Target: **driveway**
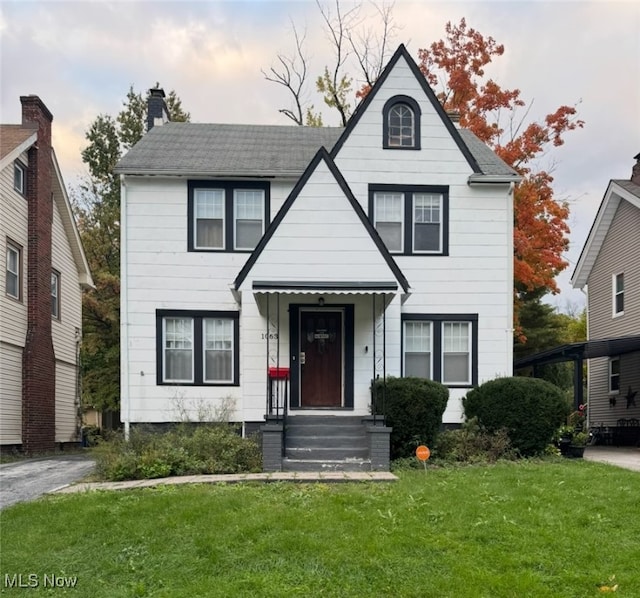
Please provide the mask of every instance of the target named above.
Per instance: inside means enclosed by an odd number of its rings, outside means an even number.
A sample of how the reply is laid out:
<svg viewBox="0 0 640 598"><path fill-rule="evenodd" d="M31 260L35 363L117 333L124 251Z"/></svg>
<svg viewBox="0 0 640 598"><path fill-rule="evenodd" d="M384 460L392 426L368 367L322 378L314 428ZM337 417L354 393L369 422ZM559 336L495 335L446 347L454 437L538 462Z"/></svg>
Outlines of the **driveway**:
<svg viewBox="0 0 640 598"><path fill-rule="evenodd" d="M78 480L90 473L95 466L95 462L87 456L82 454L74 454L66 456L60 456L38 459L33 459L4 464L0 464L0 509L21 502L32 500L55 489Z"/></svg>
<svg viewBox="0 0 640 598"><path fill-rule="evenodd" d="M596 461L618 466L624 468L636 471L640 471L640 448L634 447L591 446L586 448L584 455L585 460Z"/></svg>

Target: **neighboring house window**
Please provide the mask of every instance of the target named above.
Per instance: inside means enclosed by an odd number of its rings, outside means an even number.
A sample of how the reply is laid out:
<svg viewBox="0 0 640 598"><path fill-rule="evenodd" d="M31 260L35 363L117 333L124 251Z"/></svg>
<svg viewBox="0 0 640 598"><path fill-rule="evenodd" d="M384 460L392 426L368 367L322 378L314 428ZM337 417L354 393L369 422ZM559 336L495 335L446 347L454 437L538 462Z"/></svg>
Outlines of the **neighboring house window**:
<svg viewBox="0 0 640 598"><path fill-rule="evenodd" d="M157 384L193 385L237 385L239 380L239 312L210 312L175 310L157 310Z"/></svg>
<svg viewBox="0 0 640 598"><path fill-rule="evenodd" d="M51 311L52 317L59 320L60 318L60 273L56 271L52 271L51 276Z"/></svg>
<svg viewBox="0 0 640 598"><path fill-rule="evenodd" d="M369 216L388 250L392 253L411 255L419 254L448 255L448 207L449 197L448 186L433 186L369 185Z"/></svg>
<svg viewBox="0 0 640 598"><path fill-rule="evenodd" d="M412 98L401 95L392 98L386 102L383 108L383 149L407 149L411 150L420 149L420 119L421 113L418 103Z"/></svg>
<svg viewBox="0 0 640 598"><path fill-rule="evenodd" d="M10 297L19 301L22 299L22 248L18 245L7 239L6 256L6 294Z"/></svg>
<svg viewBox="0 0 640 598"><path fill-rule="evenodd" d="M26 178L25 176L26 170L24 166L18 162L14 162L14 186L15 190L24 195L25 193Z"/></svg>
<svg viewBox="0 0 640 598"><path fill-rule="evenodd" d="M235 182L190 181L188 185L188 251L252 251L257 245L269 222L270 197L268 183Z"/></svg>
<svg viewBox="0 0 640 598"><path fill-rule="evenodd" d="M619 393L620 387L620 357L612 357L609 361L609 393Z"/></svg>
<svg viewBox="0 0 640 598"><path fill-rule="evenodd" d="M469 387L477 384L478 376L477 366L478 342L478 318L476 314L459 315L439 314L402 314L403 325L402 329L403 341L403 377L413 376L432 379L451 387Z"/></svg>
<svg viewBox="0 0 640 598"><path fill-rule="evenodd" d="M624 274L620 273L613 276L613 315L622 315L624 312Z"/></svg>

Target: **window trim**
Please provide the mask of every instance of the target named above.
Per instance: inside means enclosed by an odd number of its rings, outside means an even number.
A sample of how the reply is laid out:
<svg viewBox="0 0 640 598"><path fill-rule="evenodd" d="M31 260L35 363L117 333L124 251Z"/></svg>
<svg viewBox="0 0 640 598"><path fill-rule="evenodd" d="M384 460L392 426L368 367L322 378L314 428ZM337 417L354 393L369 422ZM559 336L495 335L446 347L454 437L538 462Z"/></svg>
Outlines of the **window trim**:
<svg viewBox="0 0 640 598"><path fill-rule="evenodd" d="M396 95L389 99L384 105L382 112L382 121L383 149L400 150L406 150L413 151L421 149L421 138L420 134L421 128L421 112L419 104L414 98L404 95ZM391 145L389 142L389 114L392 108L399 104L406 104L413 112L414 145L406 146Z"/></svg>
<svg viewBox="0 0 640 598"><path fill-rule="evenodd" d="M620 395L620 378L621 374L620 365L620 356L609 357L608 364L608 394L613 395ZM612 381L614 376L616 376L618 381L618 389L613 389ZM613 373L612 371L613 367L613 363L618 363L618 373Z"/></svg>
<svg viewBox="0 0 640 598"><path fill-rule="evenodd" d="M57 294L55 295L55 299L56 313L54 313L53 305L54 306L53 300L54 298L53 291L52 289L51 297L52 301L51 306L52 308L51 315L54 320L61 321L61 273L53 268L51 273L52 283L55 277L56 283L56 288Z"/></svg>
<svg viewBox="0 0 640 598"><path fill-rule="evenodd" d="M5 261L5 295L12 300L20 302L23 302L23 247L8 237L6 238ZM18 292L17 296L10 293L8 287L8 275L9 271L7 262L8 254L10 250L14 251L18 257L18 272L12 274L17 274L17 290Z"/></svg>
<svg viewBox="0 0 640 598"><path fill-rule="evenodd" d="M21 195L26 196L26 166L20 161L16 160L13 164L14 164L14 168L13 185L14 190L21 194ZM16 186L16 171L20 172L20 186Z"/></svg>
<svg viewBox="0 0 640 598"><path fill-rule="evenodd" d="M270 223L270 183L253 181L224 181L202 180L188 180L187 226L187 252L227 253L251 253L256 249L235 249L235 224L236 220L234 206L235 191L246 190L262 190L264 194L263 205L264 209L262 235L266 231ZM203 248L195 246L195 189L222 189L224 194L223 229L223 248Z"/></svg>
<svg viewBox="0 0 640 598"><path fill-rule="evenodd" d="M222 387L239 386L239 355L240 349L239 326L239 311L212 311L196 310L156 309L156 381L158 386L187 386ZM232 319L233 332L232 381L216 381L208 382L204 380L204 367L205 337L203 327L204 319ZM164 381L164 375L165 360L164 356L165 318L190 318L192 322L192 381Z"/></svg>
<svg viewBox="0 0 640 598"><path fill-rule="evenodd" d="M449 256L449 187L440 185L407 185L385 184L369 184L368 189L369 198L368 207L369 218L374 228L376 228L375 199L376 193L403 193L403 246L401 251L388 251L393 255L443 256ZM442 195L440 231L441 247L439 251L413 250L414 242L414 194Z"/></svg>
<svg viewBox="0 0 640 598"><path fill-rule="evenodd" d="M401 370L403 378L405 371L405 321L432 321L432 379L443 384L448 388L472 388L478 386L478 314L447 314L401 313ZM470 356L470 364L471 376L470 383L443 383L443 343L444 339L443 328L445 323L462 322L471 323Z"/></svg>
<svg viewBox="0 0 640 598"><path fill-rule="evenodd" d="M625 287L624 272L620 272L612 275L612 314L614 318L624 315L624 305ZM621 296L622 309L618 311L617 307L618 299ZM619 277L622 283L622 290L618 292L618 286L617 284Z"/></svg>

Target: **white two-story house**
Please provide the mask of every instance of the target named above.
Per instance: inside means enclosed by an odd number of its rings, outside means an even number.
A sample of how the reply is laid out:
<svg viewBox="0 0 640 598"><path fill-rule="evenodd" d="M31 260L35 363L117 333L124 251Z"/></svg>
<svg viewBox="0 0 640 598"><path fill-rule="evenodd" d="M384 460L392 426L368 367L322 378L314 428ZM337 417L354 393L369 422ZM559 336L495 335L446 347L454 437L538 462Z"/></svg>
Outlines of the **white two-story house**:
<svg viewBox="0 0 640 598"><path fill-rule="evenodd" d="M443 422L457 425L463 418L461 399L469 389L486 380L512 374L513 224L513 190L520 177L471 133L460 128L448 117L404 46L400 46L366 99L358 107L345 128L168 123L161 90L153 91L149 106L149 131L116 166L122 182L122 297L121 302L122 386L121 417L125 425L173 422L186 415L192 419L233 401L232 421L242 422L246 433L257 430L268 415L286 413L289 420L302 416L365 417L371 413L371 380L383 376L421 376L443 382L451 391Z"/></svg>

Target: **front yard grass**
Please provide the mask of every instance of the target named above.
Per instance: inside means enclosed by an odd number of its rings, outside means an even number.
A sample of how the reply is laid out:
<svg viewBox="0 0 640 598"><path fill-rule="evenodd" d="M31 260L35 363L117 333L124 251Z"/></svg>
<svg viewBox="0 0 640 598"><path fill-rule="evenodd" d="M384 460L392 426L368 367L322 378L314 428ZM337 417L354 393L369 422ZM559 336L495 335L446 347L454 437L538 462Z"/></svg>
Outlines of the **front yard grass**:
<svg viewBox="0 0 640 598"><path fill-rule="evenodd" d="M72 595L93 597L307 596L454 597L585 597L602 595L597 584L619 584L615 596L640 596L640 474L596 463L568 461L531 462L401 472L399 482L388 484L310 484L282 483L231 485L164 486L152 489L51 496L33 503L14 506L1 512L1 588L5 595ZM75 589L9 588L8 580L20 573L25 584L29 575L78 576Z"/></svg>

